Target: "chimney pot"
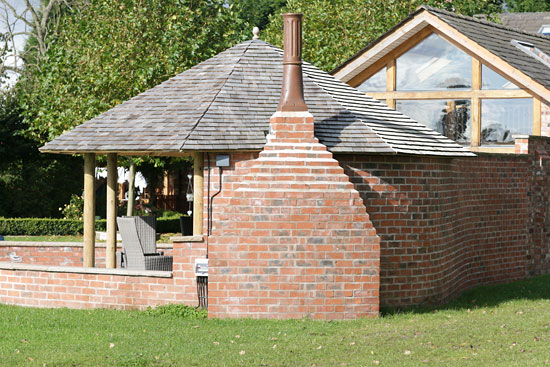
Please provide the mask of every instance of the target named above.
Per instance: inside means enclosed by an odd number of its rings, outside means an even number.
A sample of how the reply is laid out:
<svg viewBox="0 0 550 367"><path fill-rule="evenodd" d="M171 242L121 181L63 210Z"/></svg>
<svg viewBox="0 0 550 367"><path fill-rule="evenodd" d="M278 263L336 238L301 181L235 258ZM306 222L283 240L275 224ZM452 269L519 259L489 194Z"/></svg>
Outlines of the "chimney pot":
<svg viewBox="0 0 550 367"><path fill-rule="evenodd" d="M303 87L302 60L301 61L302 41L302 20L303 14L297 13L288 13L283 15L284 21L284 46L283 69L283 82L281 96L277 111L306 111L308 110L304 100Z"/></svg>

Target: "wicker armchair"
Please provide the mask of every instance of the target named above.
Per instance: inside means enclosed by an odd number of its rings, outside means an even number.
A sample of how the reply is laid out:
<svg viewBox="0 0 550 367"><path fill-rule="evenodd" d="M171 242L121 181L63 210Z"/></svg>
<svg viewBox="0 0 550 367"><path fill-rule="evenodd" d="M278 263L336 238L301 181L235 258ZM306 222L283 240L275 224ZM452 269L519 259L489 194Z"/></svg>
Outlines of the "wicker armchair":
<svg viewBox="0 0 550 367"><path fill-rule="evenodd" d="M123 253L120 257L125 268L137 270L155 270L172 271L173 260L172 256L164 256L156 252L156 240L155 217L118 217L117 222L122 239Z"/></svg>

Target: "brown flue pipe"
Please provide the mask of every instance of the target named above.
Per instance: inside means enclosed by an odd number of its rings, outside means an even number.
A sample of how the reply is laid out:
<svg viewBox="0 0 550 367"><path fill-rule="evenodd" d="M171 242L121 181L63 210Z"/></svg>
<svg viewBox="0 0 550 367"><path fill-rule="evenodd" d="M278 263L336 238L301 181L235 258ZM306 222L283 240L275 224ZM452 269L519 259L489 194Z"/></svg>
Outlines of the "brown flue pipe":
<svg viewBox="0 0 550 367"><path fill-rule="evenodd" d="M303 14L297 13L288 13L283 15L284 21L284 43L283 74L283 82L280 102L278 103L277 111L306 111L308 110L304 100L302 66L301 54L302 48L302 20Z"/></svg>

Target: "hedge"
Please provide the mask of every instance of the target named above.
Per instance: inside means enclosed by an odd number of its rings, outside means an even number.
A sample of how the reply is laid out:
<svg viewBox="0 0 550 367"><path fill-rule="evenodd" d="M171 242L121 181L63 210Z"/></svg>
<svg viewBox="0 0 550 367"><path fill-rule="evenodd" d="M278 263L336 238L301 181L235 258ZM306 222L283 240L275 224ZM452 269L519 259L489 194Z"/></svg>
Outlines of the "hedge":
<svg viewBox="0 0 550 367"><path fill-rule="evenodd" d="M54 235L77 235L83 233L83 222L79 220L58 219L46 218L0 218L0 235L25 235L29 236ZM180 231L179 217L177 218L157 218L157 233L176 233ZM106 220L101 220L96 220L95 226L98 231L106 231Z"/></svg>

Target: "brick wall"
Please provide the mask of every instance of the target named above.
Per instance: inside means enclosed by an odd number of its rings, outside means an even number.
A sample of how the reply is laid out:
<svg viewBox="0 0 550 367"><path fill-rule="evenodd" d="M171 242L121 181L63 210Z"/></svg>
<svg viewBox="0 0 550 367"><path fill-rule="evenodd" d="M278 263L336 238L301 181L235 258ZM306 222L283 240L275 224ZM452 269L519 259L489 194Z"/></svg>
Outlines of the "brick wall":
<svg viewBox="0 0 550 367"><path fill-rule="evenodd" d="M475 285L519 279L531 274L547 273L549 269L549 240L547 230L550 216L548 190L548 161L545 156L549 150L549 138L529 137L529 155L479 154L478 158L444 159L421 157L336 155L338 159L364 200L368 212L381 240L380 298L382 306L404 306L416 304L439 304ZM537 163L542 161L543 167L537 171Z"/></svg>
<svg viewBox="0 0 550 367"><path fill-rule="evenodd" d="M205 257L205 246L203 242L177 242L173 244L174 267L172 272L130 271L123 269L82 268L80 263L75 267L46 266L37 264L0 262L0 303L40 307L105 308L127 309L131 308L144 309L150 306L172 303L182 303L190 305L197 305L196 279L193 270L195 257ZM50 248L54 257L67 249L76 249L72 247Z"/></svg>
<svg viewBox="0 0 550 367"><path fill-rule="evenodd" d="M0 242L0 262L6 261L10 261L10 254L14 254L20 257L22 263L52 266L82 266L83 262L83 243L61 242L53 243L6 241ZM105 244L96 244L95 253L95 267L105 267L106 251ZM166 256L172 255L172 245L168 244L157 244L158 251L163 251ZM116 251L122 251L120 245Z"/></svg>
<svg viewBox="0 0 550 367"><path fill-rule="evenodd" d="M213 230L209 240L209 316L216 317L294 318L307 317L319 319L346 319L376 315L378 311L378 293L379 241L359 195L332 155L313 136L313 117L307 113L275 114L271 119L272 135L257 159L243 161L233 156L234 165L224 173L222 197L214 199Z"/></svg>

